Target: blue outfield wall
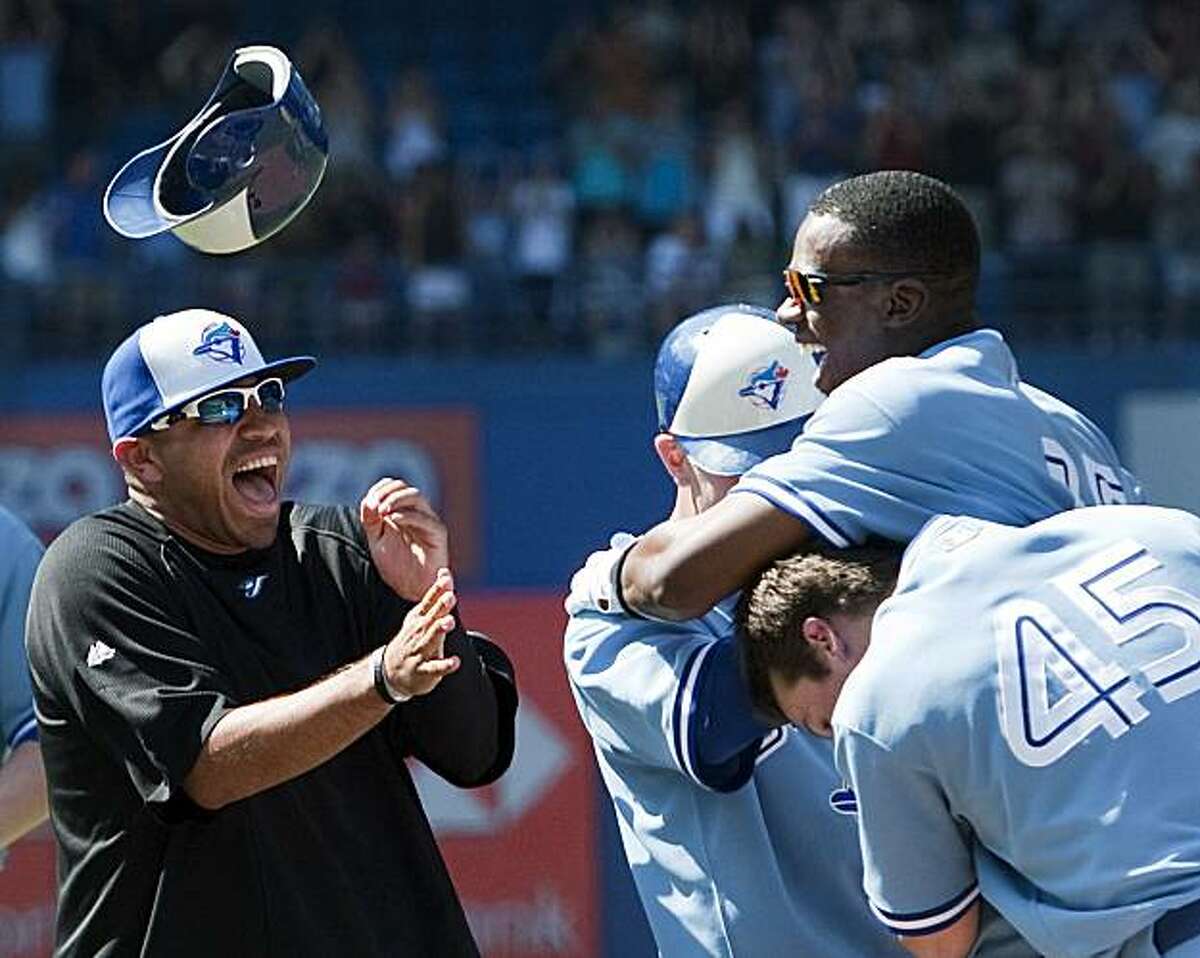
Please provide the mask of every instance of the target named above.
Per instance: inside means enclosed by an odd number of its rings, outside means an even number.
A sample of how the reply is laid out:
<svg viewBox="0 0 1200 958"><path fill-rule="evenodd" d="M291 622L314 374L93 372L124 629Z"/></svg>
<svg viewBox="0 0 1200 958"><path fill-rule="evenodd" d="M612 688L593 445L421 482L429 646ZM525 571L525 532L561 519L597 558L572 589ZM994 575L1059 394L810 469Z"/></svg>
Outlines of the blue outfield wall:
<svg viewBox="0 0 1200 958"><path fill-rule="evenodd" d="M293 388L289 398L295 411L338 408L380 411L453 407L474 410L479 436L477 491L483 556L472 586L561 589L582 558L616 528L639 530L666 514L672 493L649 443L655 428L648 358L609 364L552 358L524 362L381 360L330 360ZM1187 389L1200 385L1200 347L1191 346L1140 351L1100 358L1072 352L1023 352L1020 357L1024 378L1066 399L1092 416L1122 446L1124 438L1117 434L1120 403L1129 391ZM34 413L93 411L98 407L98 364L35 365L3 374L0 384L0 410Z"/></svg>

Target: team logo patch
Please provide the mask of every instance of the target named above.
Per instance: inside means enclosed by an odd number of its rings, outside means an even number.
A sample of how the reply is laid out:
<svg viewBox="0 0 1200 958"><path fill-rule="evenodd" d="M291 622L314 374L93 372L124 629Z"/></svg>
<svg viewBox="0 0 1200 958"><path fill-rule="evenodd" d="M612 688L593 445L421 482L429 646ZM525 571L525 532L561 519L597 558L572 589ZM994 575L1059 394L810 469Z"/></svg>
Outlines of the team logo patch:
<svg viewBox="0 0 1200 958"><path fill-rule="evenodd" d="M259 596L268 577L265 573L264 575L250 576L243 580L239 585L239 589L246 599L254 599Z"/></svg>
<svg viewBox="0 0 1200 958"><path fill-rule="evenodd" d="M739 396L748 398L755 405L773 410L777 409L782 399L785 386L790 371L777 360L773 360L770 365L752 373L747 384L738 391Z"/></svg>
<svg viewBox="0 0 1200 958"><path fill-rule="evenodd" d="M936 531L935 538L940 548L946 552L951 552L965 545L975 539L981 532L983 527L978 521L964 517L956 517Z"/></svg>
<svg viewBox="0 0 1200 958"><path fill-rule="evenodd" d="M94 668L104 664L115 656L115 650L110 646L99 640L95 640L88 649L86 661L88 666Z"/></svg>
<svg viewBox="0 0 1200 958"><path fill-rule="evenodd" d="M850 816L856 816L858 812L857 798L855 792L846 785L833 791L829 797L829 804L833 811L839 814Z"/></svg>
<svg viewBox="0 0 1200 958"><path fill-rule="evenodd" d="M192 351L194 356L206 356L218 362L241 365L243 362L244 350L239 331L226 322L212 323L203 330L201 344Z"/></svg>

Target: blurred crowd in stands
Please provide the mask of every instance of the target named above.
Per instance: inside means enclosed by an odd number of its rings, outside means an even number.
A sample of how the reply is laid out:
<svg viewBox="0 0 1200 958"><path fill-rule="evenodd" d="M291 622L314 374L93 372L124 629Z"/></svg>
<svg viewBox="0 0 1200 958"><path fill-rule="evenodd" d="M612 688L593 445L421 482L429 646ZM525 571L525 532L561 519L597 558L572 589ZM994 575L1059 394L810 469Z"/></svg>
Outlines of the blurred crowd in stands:
<svg viewBox="0 0 1200 958"><path fill-rule="evenodd" d="M1165 0L810 0L789 3L647 0L625 3L467 2L338 5L299 2L277 13L225 0L0 1L0 254L2 319L25 356L97 355L149 313L202 302L244 316L274 344L348 352L510 353L564 350L611 358L645 351L683 314L721 300L777 304L793 231L812 197L830 182L869 168L910 168L940 175L961 190L977 215L987 248L980 300L982 317L1020 340L1070 342L1104 351L1141 341L1200 337L1200 4ZM322 107L332 146L327 178L307 212L262 248L228 259L201 257L169 237L136 243L120 240L102 224L99 197L122 160L175 132L202 103L235 45L273 41L288 50Z"/></svg>

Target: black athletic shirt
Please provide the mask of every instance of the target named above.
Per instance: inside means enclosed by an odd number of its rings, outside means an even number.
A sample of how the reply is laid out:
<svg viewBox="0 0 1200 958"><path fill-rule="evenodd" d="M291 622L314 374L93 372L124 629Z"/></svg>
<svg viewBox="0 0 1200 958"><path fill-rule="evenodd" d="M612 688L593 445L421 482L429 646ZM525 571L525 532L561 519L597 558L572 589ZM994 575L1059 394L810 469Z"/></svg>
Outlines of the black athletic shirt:
<svg viewBox="0 0 1200 958"><path fill-rule="evenodd" d="M397 707L383 722L329 761L300 777L208 814L189 801L181 786L214 724L232 708L304 687L377 647L394 634L410 604L397 598L376 574L357 517L349 509L285 504L273 547L232 557L213 555L186 544L130 501L75 523L51 545L36 577L27 636L59 857L57 956L453 956L478 954L403 758L414 755L457 786L482 785L503 773L511 756L516 691L503 655L468 636L458 627L446 642L463 666L430 694Z"/></svg>

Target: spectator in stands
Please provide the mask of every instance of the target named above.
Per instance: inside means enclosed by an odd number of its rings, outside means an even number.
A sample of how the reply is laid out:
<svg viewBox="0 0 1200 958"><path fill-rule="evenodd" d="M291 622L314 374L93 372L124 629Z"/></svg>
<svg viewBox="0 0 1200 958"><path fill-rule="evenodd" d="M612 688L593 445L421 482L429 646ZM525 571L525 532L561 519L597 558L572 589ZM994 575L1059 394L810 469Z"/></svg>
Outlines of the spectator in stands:
<svg viewBox="0 0 1200 958"><path fill-rule="evenodd" d="M665 82L651 94L650 114L645 123L639 159L634 175L633 203L639 224L648 229L663 229L698 201L699 175L696 166L697 145L695 131L686 111L686 93L679 82Z"/></svg>
<svg viewBox="0 0 1200 958"><path fill-rule="evenodd" d="M1076 239L1076 204L1081 185L1074 167L1062 149L1057 130L1047 126L1026 125L1012 132L1008 139L1008 154L1001 167L1000 188L1008 210L1007 244L1019 251L1037 251L1049 246L1062 246Z"/></svg>
<svg viewBox="0 0 1200 958"><path fill-rule="evenodd" d="M330 173L335 175L342 173L370 174L376 166L374 145L375 127L375 111L369 96L361 64L342 30L333 23L320 22L309 29L297 46L296 62L304 65L304 76L322 109L323 122L330 141Z"/></svg>
<svg viewBox="0 0 1200 958"><path fill-rule="evenodd" d="M705 213L707 236L717 247L728 247L742 230L757 238L774 238L775 226L770 193L765 174L765 159L759 149L756 134L744 105L732 99L720 111L712 147L711 174Z"/></svg>
<svg viewBox="0 0 1200 958"><path fill-rule="evenodd" d="M603 358L614 358L630 355L645 345L642 278L640 270L638 232L626 213L620 211L594 214L584 228L579 254L568 271L561 274L555 284L551 306L552 322L561 342L582 347Z"/></svg>
<svg viewBox="0 0 1200 958"><path fill-rule="evenodd" d="M517 181L512 188L510 202L514 228L513 263L536 330L545 332L552 288L557 277L567 268L573 249L574 235L575 197L568 183L560 176L553 156L547 149L535 154L529 175Z"/></svg>
<svg viewBox="0 0 1200 958"><path fill-rule="evenodd" d="M578 206L585 210L610 210L624 206L629 202L631 194L631 175L629 157L636 139L636 127L631 117L618 111L604 95L594 92L589 112L578 117L572 125L569 134L572 162L571 181Z"/></svg>
<svg viewBox="0 0 1200 958"><path fill-rule="evenodd" d="M1192 185L1195 159L1200 155L1200 77L1189 76L1175 82L1168 91L1166 109L1151 123L1148 136L1143 146L1143 152L1155 166L1162 189L1170 197L1178 196Z"/></svg>
<svg viewBox="0 0 1200 958"><path fill-rule="evenodd" d="M1163 337L1172 340L1195 336L1198 331L1196 315L1200 305L1200 153L1192 159L1189 180L1179 185L1177 189L1162 192L1154 226L1162 261L1165 301Z"/></svg>
<svg viewBox="0 0 1200 958"><path fill-rule="evenodd" d="M470 286L463 259L465 240L463 217L452 169L448 165L437 164L418 167L409 189L405 190L399 204L401 255L408 268L407 303L409 314L408 343L420 351L437 348L461 350L475 344L472 339L474 331L467 322Z"/></svg>
<svg viewBox="0 0 1200 958"><path fill-rule="evenodd" d="M689 72L694 79L698 106L703 111L715 111L728 101L747 102L752 89L753 77L752 61L753 45L745 8L739 4L730 4L711 1L699 5L692 14L687 27L687 45L690 59Z"/></svg>
<svg viewBox="0 0 1200 958"><path fill-rule="evenodd" d="M659 339L676 324L679 316L695 313L717 300L720 280L720 257L706 244L699 216L692 212L685 212L678 217L669 229L656 234L648 244L645 256L644 283L647 303L650 339Z"/></svg>
<svg viewBox="0 0 1200 958"><path fill-rule="evenodd" d="M919 170L927 169L931 161L928 131L933 125L923 107L929 98L926 91L919 90L920 78L918 71L907 66L895 70L888 83L878 85L876 96L867 117L864 133L863 163L867 168Z"/></svg>
<svg viewBox="0 0 1200 958"><path fill-rule="evenodd" d="M408 182L417 168L423 165L442 161L445 157L446 145L441 127L440 106L424 72L418 68L412 67L403 72L397 80L391 92L385 131L384 166L393 179L400 183Z"/></svg>

